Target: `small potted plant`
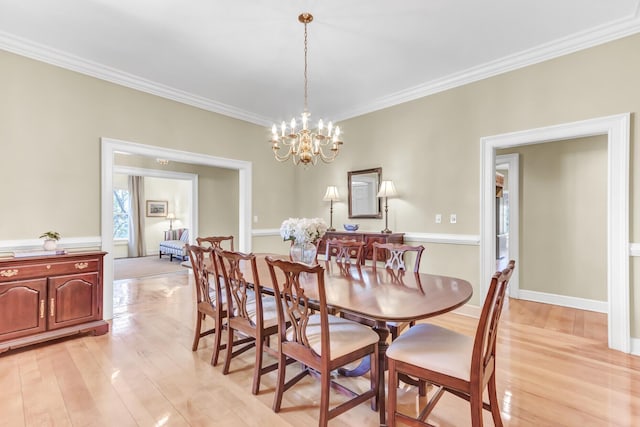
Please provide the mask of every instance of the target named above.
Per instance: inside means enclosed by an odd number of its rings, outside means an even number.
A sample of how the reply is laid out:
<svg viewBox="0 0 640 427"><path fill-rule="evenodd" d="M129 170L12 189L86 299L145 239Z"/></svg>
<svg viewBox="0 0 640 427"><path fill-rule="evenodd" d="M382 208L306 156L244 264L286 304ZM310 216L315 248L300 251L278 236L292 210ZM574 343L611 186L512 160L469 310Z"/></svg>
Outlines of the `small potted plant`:
<svg viewBox="0 0 640 427"><path fill-rule="evenodd" d="M43 238L45 239L44 244L44 249L47 250L56 250L57 245L57 241L61 238L61 236L58 232L54 231L47 231L42 234L39 238Z"/></svg>

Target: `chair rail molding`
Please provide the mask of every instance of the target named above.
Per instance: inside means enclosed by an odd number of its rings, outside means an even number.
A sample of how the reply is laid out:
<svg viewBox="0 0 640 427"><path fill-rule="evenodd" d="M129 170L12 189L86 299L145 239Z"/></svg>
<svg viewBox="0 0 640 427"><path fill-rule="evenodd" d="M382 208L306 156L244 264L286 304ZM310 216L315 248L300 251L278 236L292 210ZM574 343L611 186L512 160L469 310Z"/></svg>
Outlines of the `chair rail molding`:
<svg viewBox="0 0 640 427"><path fill-rule="evenodd" d="M634 243L630 244L630 256L636 257L640 256L640 243Z"/></svg>
<svg viewBox="0 0 640 427"><path fill-rule="evenodd" d="M599 135L606 135L608 139L607 174L607 236L608 344L610 348L628 353L631 351L630 285L629 266L630 260L629 223L629 177L630 113L614 115L516 132L480 138L481 164L480 207L481 211L480 276L480 297L482 301L486 295L488 282L495 269L495 188L496 154L497 149L561 141L569 139ZM519 270L517 266L513 274L518 275ZM517 258L516 266L520 264Z"/></svg>
<svg viewBox="0 0 640 427"><path fill-rule="evenodd" d="M60 249L88 249L95 249L101 247L102 240L100 236L87 236L83 237L61 238L58 243ZM19 240L0 240L0 253L5 252L12 252L16 250L33 250L42 249L43 243L42 239L23 239Z"/></svg>

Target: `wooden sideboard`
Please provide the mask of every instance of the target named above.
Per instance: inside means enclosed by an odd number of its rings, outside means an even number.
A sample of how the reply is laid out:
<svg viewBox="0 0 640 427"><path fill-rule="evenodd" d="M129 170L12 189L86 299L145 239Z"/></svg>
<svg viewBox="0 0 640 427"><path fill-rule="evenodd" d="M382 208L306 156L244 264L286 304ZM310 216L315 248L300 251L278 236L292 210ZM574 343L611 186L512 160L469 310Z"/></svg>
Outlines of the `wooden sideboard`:
<svg viewBox="0 0 640 427"><path fill-rule="evenodd" d="M0 260L0 353L12 349L71 335L89 332L98 335L108 333L109 324L103 320L102 306L103 294L103 261L105 252L87 252L74 254L4 259Z"/></svg>
<svg viewBox="0 0 640 427"><path fill-rule="evenodd" d="M327 231L321 240L318 245L318 255L324 255L326 250L326 241L332 239L353 240L365 242L364 252L364 256L361 262L363 263L367 260L373 260L373 242L386 243L397 243L402 244L404 241L404 233L388 233L357 231ZM384 261L386 258L385 250L378 253L378 261Z"/></svg>

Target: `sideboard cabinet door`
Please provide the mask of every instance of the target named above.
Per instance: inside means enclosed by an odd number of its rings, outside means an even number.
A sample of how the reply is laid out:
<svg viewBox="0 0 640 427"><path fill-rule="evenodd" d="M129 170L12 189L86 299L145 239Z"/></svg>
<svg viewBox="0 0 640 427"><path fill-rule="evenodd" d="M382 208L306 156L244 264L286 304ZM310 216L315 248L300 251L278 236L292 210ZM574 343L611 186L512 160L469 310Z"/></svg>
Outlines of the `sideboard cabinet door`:
<svg viewBox="0 0 640 427"><path fill-rule="evenodd" d="M0 340L7 340L45 331L46 327L46 296L47 284L46 279L38 279L36 280L29 280L9 282L0 284Z"/></svg>
<svg viewBox="0 0 640 427"><path fill-rule="evenodd" d="M53 277L49 279L49 329L54 329L73 325L99 319L97 311L98 291L98 273L88 273Z"/></svg>

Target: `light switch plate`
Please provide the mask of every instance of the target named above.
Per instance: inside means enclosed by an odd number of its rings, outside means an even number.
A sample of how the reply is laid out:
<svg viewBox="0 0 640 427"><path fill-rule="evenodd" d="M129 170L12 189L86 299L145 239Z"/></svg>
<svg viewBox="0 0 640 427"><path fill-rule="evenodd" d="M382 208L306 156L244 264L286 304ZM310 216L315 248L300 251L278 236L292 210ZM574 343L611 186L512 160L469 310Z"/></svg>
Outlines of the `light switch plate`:
<svg viewBox="0 0 640 427"><path fill-rule="evenodd" d="M442 221L442 215L440 214L436 214L435 217L435 222L436 224L440 224Z"/></svg>
<svg viewBox="0 0 640 427"><path fill-rule="evenodd" d="M457 221L457 219L456 214L450 214L450 222L451 224L455 224Z"/></svg>

